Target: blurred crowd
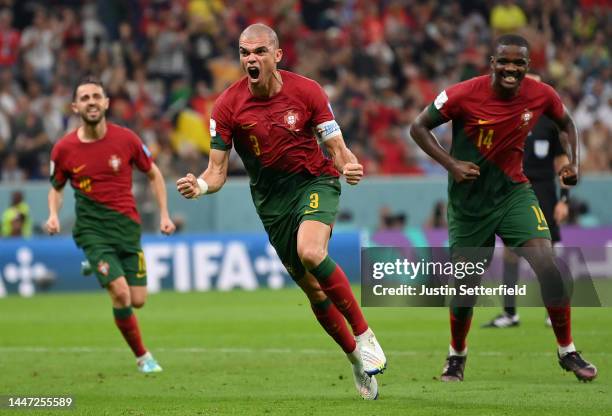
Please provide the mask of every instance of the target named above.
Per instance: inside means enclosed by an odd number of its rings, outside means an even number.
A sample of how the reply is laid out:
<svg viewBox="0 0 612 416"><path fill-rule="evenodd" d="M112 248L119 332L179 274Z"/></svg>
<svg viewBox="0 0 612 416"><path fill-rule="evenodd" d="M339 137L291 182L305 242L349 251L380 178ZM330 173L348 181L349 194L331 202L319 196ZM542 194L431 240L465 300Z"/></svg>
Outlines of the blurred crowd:
<svg viewBox="0 0 612 416"><path fill-rule="evenodd" d="M612 168L612 84L610 80L610 49L612 8L607 0L442 1L424 0L279 0L272 2L249 0L0 0L0 179L3 183L48 178L49 152L55 141L79 122L71 113L72 87L85 73L101 77L112 103L107 118L135 130L148 145L166 178L171 180L188 171L199 172L206 167L209 148L208 120L214 100L223 89L242 76L238 60L237 40L241 30L249 24L262 21L277 30L285 54L281 66L319 81L327 92L348 144L365 166L366 174L426 175L444 172L414 145L408 134L411 121L440 91L451 84L487 72L492 40L501 33L520 33L531 43L532 70L557 89L576 121L582 137L581 160L583 172L610 172ZM450 125L436 129L444 146L450 146ZM230 174L245 174L236 156L231 158Z"/></svg>

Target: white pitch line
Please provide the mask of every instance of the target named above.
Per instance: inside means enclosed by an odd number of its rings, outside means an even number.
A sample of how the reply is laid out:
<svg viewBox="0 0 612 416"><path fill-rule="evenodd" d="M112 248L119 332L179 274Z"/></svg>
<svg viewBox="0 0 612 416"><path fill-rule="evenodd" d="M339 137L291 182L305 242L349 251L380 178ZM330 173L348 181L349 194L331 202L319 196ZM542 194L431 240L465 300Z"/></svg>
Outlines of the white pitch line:
<svg viewBox="0 0 612 416"><path fill-rule="evenodd" d="M339 351L324 349L302 349L280 348L238 348L234 347L220 348L190 347L165 348L154 348L155 352L184 353L197 353L254 354L285 354L308 355L337 355ZM12 346L8 347L0 347L0 353L105 353L114 352L121 353L125 352L127 347L97 347L85 346L61 347L17 346ZM552 351L536 351L528 352L506 351L472 351L469 355L485 356L524 355L535 356L550 356L557 355ZM389 350L385 350L386 355L393 356L405 356L426 355L431 354L431 351L423 351L405 350L401 351ZM612 355L612 352L599 351L601 352L589 352L588 355ZM443 351L444 347L439 350Z"/></svg>

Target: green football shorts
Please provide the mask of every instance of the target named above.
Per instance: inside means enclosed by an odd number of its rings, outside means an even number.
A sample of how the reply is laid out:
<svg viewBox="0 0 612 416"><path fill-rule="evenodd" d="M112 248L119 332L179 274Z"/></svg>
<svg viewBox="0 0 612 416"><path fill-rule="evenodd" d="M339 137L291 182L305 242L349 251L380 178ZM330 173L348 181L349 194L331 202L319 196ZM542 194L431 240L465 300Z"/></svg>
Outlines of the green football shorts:
<svg viewBox="0 0 612 416"><path fill-rule="evenodd" d="M274 208L275 215L273 216L260 212L260 216L270 241L288 272L295 281L299 280L305 273L305 269L300 260L297 251L297 232L300 225L303 221L312 220L321 222L330 225L334 223L338 209L341 186L338 178L326 176L313 178L303 181L284 195L279 197L279 201Z"/></svg>
<svg viewBox="0 0 612 416"><path fill-rule="evenodd" d="M144 254L140 247L121 249L108 245L95 244L97 245L87 246L83 248L86 257L101 286L106 287L114 280L124 275L129 286L146 286L147 282L146 266Z"/></svg>
<svg viewBox="0 0 612 416"><path fill-rule="evenodd" d="M448 209L449 243L450 247L494 247L496 234L503 240L505 245L509 247L520 247L529 240L539 238L551 239L548 225L531 185L527 183L515 186L512 190L493 212L485 216L479 216L477 212L470 216L455 214L450 203Z"/></svg>

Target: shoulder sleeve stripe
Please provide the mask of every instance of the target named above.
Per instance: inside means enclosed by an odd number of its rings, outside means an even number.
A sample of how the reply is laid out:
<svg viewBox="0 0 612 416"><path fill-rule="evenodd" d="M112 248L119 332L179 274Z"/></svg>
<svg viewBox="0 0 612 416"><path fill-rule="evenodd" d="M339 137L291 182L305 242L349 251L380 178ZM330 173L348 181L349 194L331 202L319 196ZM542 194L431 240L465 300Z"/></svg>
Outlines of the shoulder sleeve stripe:
<svg viewBox="0 0 612 416"><path fill-rule="evenodd" d="M448 119L440 112L435 103L432 103L428 108L428 112L433 122L437 125L442 124L448 121Z"/></svg>
<svg viewBox="0 0 612 416"><path fill-rule="evenodd" d="M437 96L434 102L434 105L436 109L440 110L448 100L448 97L446 91L444 90Z"/></svg>
<svg viewBox="0 0 612 416"><path fill-rule="evenodd" d="M211 138L211 149L226 151L231 149L232 145L225 142L221 136L217 133L216 135Z"/></svg>
<svg viewBox="0 0 612 416"><path fill-rule="evenodd" d="M51 183L54 188L59 191L60 190L64 188L66 181L61 182L57 180L53 177L51 177L50 180Z"/></svg>

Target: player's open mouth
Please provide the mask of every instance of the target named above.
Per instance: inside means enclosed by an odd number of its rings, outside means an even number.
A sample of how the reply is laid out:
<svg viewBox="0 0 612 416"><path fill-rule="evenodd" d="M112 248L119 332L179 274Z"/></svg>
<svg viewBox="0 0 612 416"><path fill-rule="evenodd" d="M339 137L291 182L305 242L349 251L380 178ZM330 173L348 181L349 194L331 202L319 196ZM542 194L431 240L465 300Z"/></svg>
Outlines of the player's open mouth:
<svg viewBox="0 0 612 416"><path fill-rule="evenodd" d="M255 81L258 80L260 73L260 72L259 68L255 67L249 67L248 69L247 67L247 72L250 78Z"/></svg>
<svg viewBox="0 0 612 416"><path fill-rule="evenodd" d="M502 73L502 81L506 84L513 85L517 83L519 79L517 75L515 74Z"/></svg>

